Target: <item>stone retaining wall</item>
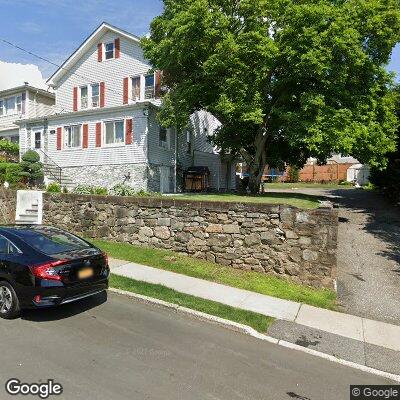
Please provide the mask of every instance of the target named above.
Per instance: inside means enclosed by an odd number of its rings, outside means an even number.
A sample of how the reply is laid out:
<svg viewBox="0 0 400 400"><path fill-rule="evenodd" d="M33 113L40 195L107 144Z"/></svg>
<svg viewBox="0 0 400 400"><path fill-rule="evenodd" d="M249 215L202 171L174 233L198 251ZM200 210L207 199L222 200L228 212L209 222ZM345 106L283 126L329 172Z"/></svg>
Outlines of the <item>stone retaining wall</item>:
<svg viewBox="0 0 400 400"><path fill-rule="evenodd" d="M15 222L16 200L16 192L11 190L6 190L0 187L0 224L10 224Z"/></svg>
<svg viewBox="0 0 400 400"><path fill-rule="evenodd" d="M336 255L338 220L337 210L328 209L304 210L283 205L245 204L222 202L192 202L162 198L135 198L44 194L44 223L61 227L88 237L105 239L173 250L236 268L290 277L294 281L312 286L332 288L336 277Z"/></svg>

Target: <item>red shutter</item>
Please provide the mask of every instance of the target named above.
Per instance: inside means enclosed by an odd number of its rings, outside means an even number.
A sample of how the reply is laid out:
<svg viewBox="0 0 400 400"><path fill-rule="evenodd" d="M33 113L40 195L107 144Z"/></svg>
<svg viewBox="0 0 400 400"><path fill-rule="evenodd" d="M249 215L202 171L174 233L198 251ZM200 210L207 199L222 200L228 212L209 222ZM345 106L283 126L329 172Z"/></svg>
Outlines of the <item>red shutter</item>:
<svg viewBox="0 0 400 400"><path fill-rule="evenodd" d="M62 129L63 128L59 127L57 129L57 150L61 150L62 148Z"/></svg>
<svg viewBox="0 0 400 400"><path fill-rule="evenodd" d="M162 72L160 71L156 71L155 74L155 98L159 98L161 95L161 86Z"/></svg>
<svg viewBox="0 0 400 400"><path fill-rule="evenodd" d="M82 129L82 147L84 148L88 148L88 124L83 124Z"/></svg>
<svg viewBox="0 0 400 400"><path fill-rule="evenodd" d="M96 123L96 147L101 147L101 143L102 129L102 124L103 123L100 122Z"/></svg>
<svg viewBox="0 0 400 400"><path fill-rule="evenodd" d="M123 79L123 104L128 104L129 96L128 91L129 93L129 79L128 77Z"/></svg>
<svg viewBox="0 0 400 400"><path fill-rule="evenodd" d="M118 38L116 38L114 42L115 52L115 58L120 58L120 39Z"/></svg>
<svg viewBox="0 0 400 400"><path fill-rule="evenodd" d="M73 89L73 111L78 111L78 89L79 88L75 87Z"/></svg>
<svg viewBox="0 0 400 400"><path fill-rule="evenodd" d="M98 62L102 62L103 45L102 43L101 43L100 42L97 46L98 58Z"/></svg>
<svg viewBox="0 0 400 400"><path fill-rule="evenodd" d="M126 136L125 141L126 145L131 145L133 140L133 120L131 119L127 119L126 122Z"/></svg>
<svg viewBox="0 0 400 400"><path fill-rule="evenodd" d="M100 82L100 106L101 108L105 106L105 82Z"/></svg>

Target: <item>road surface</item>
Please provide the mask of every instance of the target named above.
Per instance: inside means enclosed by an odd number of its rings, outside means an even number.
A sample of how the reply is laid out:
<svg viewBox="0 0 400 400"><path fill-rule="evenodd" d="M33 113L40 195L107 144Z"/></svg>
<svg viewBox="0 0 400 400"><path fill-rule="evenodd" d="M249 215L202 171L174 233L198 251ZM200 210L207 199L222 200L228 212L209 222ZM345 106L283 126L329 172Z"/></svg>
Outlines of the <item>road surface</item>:
<svg viewBox="0 0 400 400"><path fill-rule="evenodd" d="M283 399L328 400L349 399L349 384L384 384L389 382L384 379L299 352L274 345L166 310L138 303L123 296L109 293L107 302L104 296L56 309L24 312L21 319L10 321L0 320L0 399L16 398L6 394L4 387L6 381L13 377L29 383L45 381L50 378L63 385L63 395L53 399L140 400L150 399L175 400L214 399L233 400L240 399L279 400Z"/></svg>

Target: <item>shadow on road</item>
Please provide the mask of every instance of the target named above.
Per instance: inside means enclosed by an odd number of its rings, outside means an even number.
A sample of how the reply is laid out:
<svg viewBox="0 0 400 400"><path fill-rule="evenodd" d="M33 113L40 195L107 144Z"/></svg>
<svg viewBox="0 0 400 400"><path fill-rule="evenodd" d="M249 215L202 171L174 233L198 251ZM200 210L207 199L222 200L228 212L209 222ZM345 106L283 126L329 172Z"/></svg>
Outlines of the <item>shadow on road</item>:
<svg viewBox="0 0 400 400"><path fill-rule="evenodd" d="M90 310L99 306L107 301L107 292L105 291L89 298L72 303L52 308L40 309L28 310L24 310L21 315L21 319L30 321L39 322L44 322L55 321L65 319L79 314Z"/></svg>

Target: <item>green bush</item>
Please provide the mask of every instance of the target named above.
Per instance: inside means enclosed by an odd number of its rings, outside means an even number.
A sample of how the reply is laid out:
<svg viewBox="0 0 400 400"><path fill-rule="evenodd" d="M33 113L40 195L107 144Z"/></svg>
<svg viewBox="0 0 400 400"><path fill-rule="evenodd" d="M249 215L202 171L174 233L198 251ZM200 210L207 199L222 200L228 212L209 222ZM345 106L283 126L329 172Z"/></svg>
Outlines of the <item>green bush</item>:
<svg viewBox="0 0 400 400"><path fill-rule="evenodd" d="M61 193L61 187L58 183L54 182L48 185L46 191L50 193Z"/></svg>
<svg viewBox="0 0 400 400"><path fill-rule="evenodd" d="M300 171L299 167L295 166L289 166L288 172L288 176L289 182L290 182L294 183L299 182Z"/></svg>
<svg viewBox="0 0 400 400"><path fill-rule="evenodd" d="M131 196L135 195L135 192L133 188L127 185L123 184L117 184L110 190L110 194L117 196Z"/></svg>
<svg viewBox="0 0 400 400"><path fill-rule="evenodd" d="M20 164L21 168L21 172L19 173L20 177L25 178L30 185L35 185L39 183L44 178L43 170L43 166L40 161L40 157L38 153L32 150L29 150L22 156L22 160Z"/></svg>
<svg viewBox="0 0 400 400"><path fill-rule="evenodd" d="M79 185L73 189L73 193L77 194L86 195L105 195L109 194L107 188L88 185Z"/></svg>
<svg viewBox="0 0 400 400"><path fill-rule="evenodd" d="M18 155L19 153L19 145L15 143L13 143L7 140L1 139L0 140L0 152L4 152L11 155Z"/></svg>
<svg viewBox="0 0 400 400"><path fill-rule="evenodd" d="M0 183L3 184L4 182L8 182L12 187L17 185L21 183L22 180L20 175L21 171L21 167L20 164L14 163L0 163Z"/></svg>

